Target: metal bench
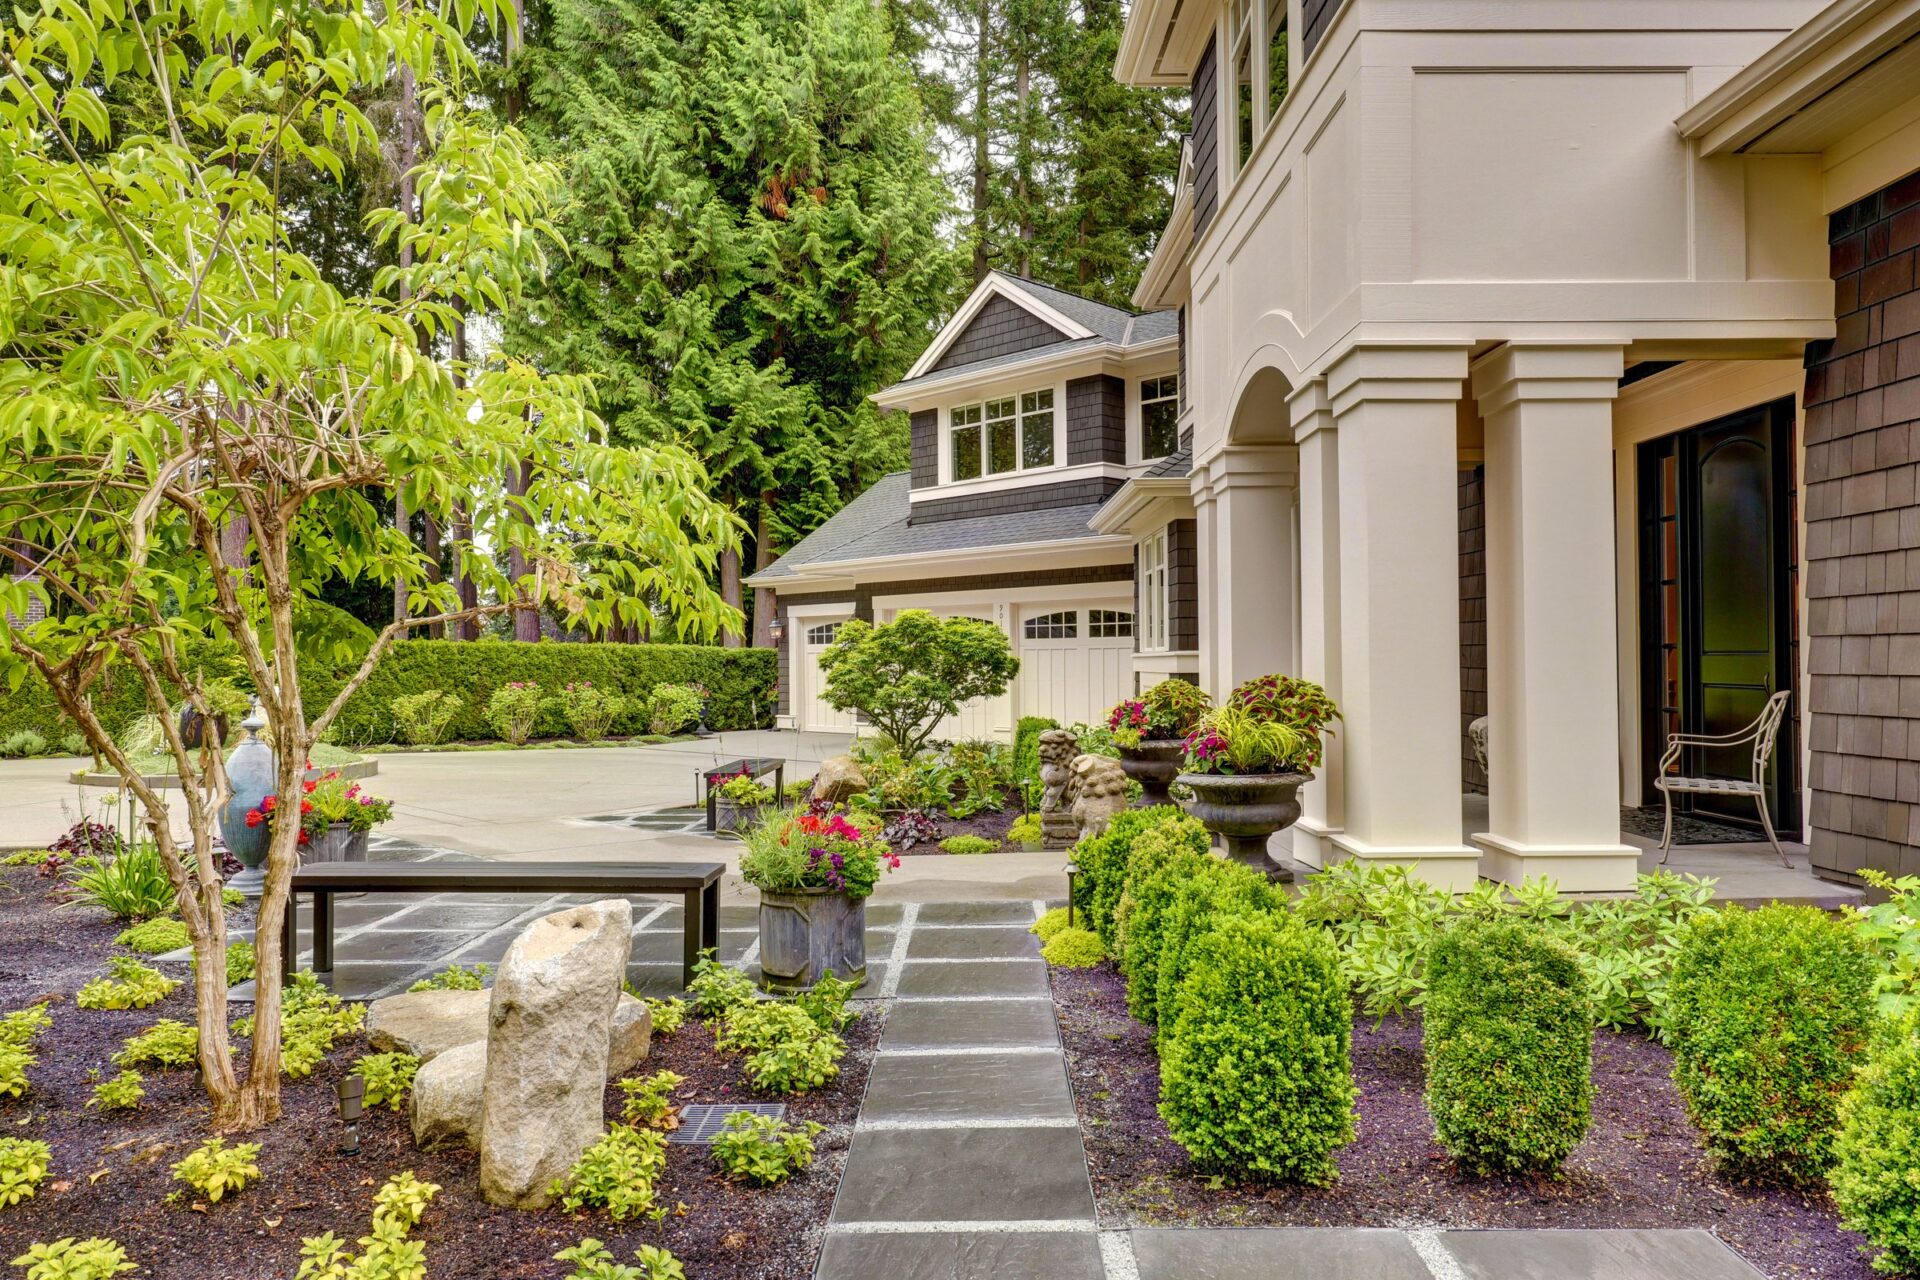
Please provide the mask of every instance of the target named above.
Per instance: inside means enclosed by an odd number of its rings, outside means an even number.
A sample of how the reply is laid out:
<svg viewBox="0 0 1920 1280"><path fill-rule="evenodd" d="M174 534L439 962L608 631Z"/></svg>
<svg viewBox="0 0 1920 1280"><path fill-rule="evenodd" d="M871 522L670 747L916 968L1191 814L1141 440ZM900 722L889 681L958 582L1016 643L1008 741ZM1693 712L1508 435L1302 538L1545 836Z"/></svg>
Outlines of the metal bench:
<svg viewBox="0 0 1920 1280"><path fill-rule="evenodd" d="M709 833L717 831L716 792L717 785L744 774L757 780L770 772L775 775L775 790L778 799L784 800L784 758L763 757L759 758L742 758L717 766L696 770L696 775L703 789L701 794L706 810L706 828Z"/></svg>
<svg viewBox="0 0 1920 1280"><path fill-rule="evenodd" d="M624 895L635 894L680 894L685 902L683 981L689 981L701 950L718 946L719 886L726 865L719 862L579 863L475 861L432 861L376 863L320 863L296 869L292 878L290 899L283 926L284 973L291 975L297 948L295 903L302 892L313 896L313 970L329 973L334 961L333 896L343 893L439 893L500 894L523 893Z"/></svg>

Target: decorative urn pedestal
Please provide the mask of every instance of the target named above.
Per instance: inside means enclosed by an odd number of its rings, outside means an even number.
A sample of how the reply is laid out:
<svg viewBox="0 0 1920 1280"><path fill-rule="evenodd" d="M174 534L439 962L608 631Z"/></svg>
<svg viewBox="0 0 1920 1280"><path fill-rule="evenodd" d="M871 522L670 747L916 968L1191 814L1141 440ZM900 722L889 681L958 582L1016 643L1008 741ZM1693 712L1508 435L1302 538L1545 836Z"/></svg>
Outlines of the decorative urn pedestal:
<svg viewBox="0 0 1920 1280"><path fill-rule="evenodd" d="M785 891L761 891L759 912L760 962L763 985L771 992L803 991L828 974L856 984L864 982L867 968L864 926L865 898L852 898L836 890L822 888Z"/></svg>
<svg viewBox="0 0 1920 1280"><path fill-rule="evenodd" d="M1180 739L1144 740L1135 747L1118 746L1121 767L1129 779L1139 783L1143 790L1141 804L1148 807L1170 804L1169 786L1180 773L1184 755L1184 742Z"/></svg>
<svg viewBox="0 0 1920 1280"><path fill-rule="evenodd" d="M303 853L302 864L310 864L324 862L366 862L370 833L366 831L354 831L345 823L334 823L319 835L310 840Z"/></svg>
<svg viewBox="0 0 1920 1280"><path fill-rule="evenodd" d="M1298 789L1313 777L1307 773L1244 775L1181 773L1175 780L1191 789L1193 799L1180 802L1185 811L1222 838L1228 857L1279 882L1291 882L1293 872L1273 862L1265 851L1271 834L1291 826L1301 815Z"/></svg>
<svg viewBox="0 0 1920 1280"><path fill-rule="evenodd" d="M251 898L260 897L264 886L263 864L267 856L271 833L267 824L249 828L245 816L276 790L277 772L273 750L257 736L267 722L257 702L241 727L245 734L229 756L226 765L231 791L229 800L219 813L220 832L227 848L244 867L227 885Z"/></svg>

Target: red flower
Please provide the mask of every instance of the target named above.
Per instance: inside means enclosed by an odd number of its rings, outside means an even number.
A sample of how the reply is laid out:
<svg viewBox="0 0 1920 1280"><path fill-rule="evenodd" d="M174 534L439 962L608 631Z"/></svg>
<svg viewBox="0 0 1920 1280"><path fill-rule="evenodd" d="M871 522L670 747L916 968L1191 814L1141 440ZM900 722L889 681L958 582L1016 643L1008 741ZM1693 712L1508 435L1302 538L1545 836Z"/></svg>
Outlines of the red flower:
<svg viewBox="0 0 1920 1280"><path fill-rule="evenodd" d="M297 844L304 845L309 843L309 833L303 829L299 833L297 840Z"/></svg>
<svg viewBox="0 0 1920 1280"><path fill-rule="evenodd" d="M277 803L277 796L269 795L262 800L261 809L264 813L270 814L275 810Z"/></svg>
<svg viewBox="0 0 1920 1280"><path fill-rule="evenodd" d="M312 812L314 807L311 801L302 799L301 804L300 811L303 816Z"/></svg>
<svg viewBox="0 0 1920 1280"><path fill-rule="evenodd" d="M245 822L248 828L257 828L264 819L264 815L257 809L248 811L245 817Z"/></svg>
<svg viewBox="0 0 1920 1280"><path fill-rule="evenodd" d="M306 794L311 794L317 789L318 783L313 780L308 780L303 782L303 789Z"/></svg>

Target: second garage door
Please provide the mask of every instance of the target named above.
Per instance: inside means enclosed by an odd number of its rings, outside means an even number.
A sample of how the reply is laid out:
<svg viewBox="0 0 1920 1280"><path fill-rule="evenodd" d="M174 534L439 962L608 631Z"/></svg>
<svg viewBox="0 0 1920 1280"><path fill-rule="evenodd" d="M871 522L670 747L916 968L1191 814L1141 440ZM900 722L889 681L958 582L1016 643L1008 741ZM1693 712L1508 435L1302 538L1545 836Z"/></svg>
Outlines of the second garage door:
<svg viewBox="0 0 1920 1280"><path fill-rule="evenodd" d="M1023 606L1016 636L1021 666L1019 678L1019 715L1051 717L1063 725L1100 722L1114 703L1131 694L1134 617L1129 601L1117 600L1109 603L1059 608L1037 605Z"/></svg>

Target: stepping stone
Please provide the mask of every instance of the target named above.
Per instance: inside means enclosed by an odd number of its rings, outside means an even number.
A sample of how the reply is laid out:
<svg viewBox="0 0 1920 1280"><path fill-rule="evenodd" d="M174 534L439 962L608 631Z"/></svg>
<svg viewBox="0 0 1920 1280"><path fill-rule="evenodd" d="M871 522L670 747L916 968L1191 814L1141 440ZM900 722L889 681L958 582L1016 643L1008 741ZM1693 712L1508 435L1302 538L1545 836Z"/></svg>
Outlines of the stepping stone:
<svg viewBox="0 0 1920 1280"><path fill-rule="evenodd" d="M937 928L915 931L909 939L907 959L972 959L1038 956L1039 939L1023 928L1010 926L984 926L973 928Z"/></svg>
<svg viewBox="0 0 1920 1280"><path fill-rule="evenodd" d="M525 908L507 905L458 904L434 899L421 905L392 926L398 928L440 931L462 931L476 936L507 924L525 913Z"/></svg>
<svg viewBox="0 0 1920 1280"><path fill-rule="evenodd" d="M1296 1277L1318 1280L1432 1280L1429 1269L1404 1234L1396 1229L1320 1228L1135 1229L1129 1233L1140 1280L1279 1280ZM1571 1280L1586 1273L1565 1272L1555 1280Z"/></svg>
<svg viewBox="0 0 1920 1280"><path fill-rule="evenodd" d="M1094 1219L1094 1206L1079 1133L1073 1127L856 1131L833 1208L834 1223L901 1222L1044 1222Z"/></svg>
<svg viewBox="0 0 1920 1280"><path fill-rule="evenodd" d="M904 909L901 903L875 903L870 900L865 910L865 920L870 929L876 927L894 928L903 917Z"/></svg>
<svg viewBox="0 0 1920 1280"><path fill-rule="evenodd" d="M1045 1277L1049 1280L1103 1280L1105 1274L1096 1237L1090 1232L997 1233L993 1232L915 1232L909 1233L829 1234L813 1280L981 1280L1004 1280L1008 1277Z"/></svg>
<svg viewBox="0 0 1920 1280"><path fill-rule="evenodd" d="M1059 1046L1058 1032L1050 1001L1031 999L1012 999L1001 1002L962 1002L946 1004L930 1002L904 1002L896 1004L887 1017L883 1045L887 1049L913 1049L966 1047Z"/></svg>
<svg viewBox="0 0 1920 1280"><path fill-rule="evenodd" d="M1035 920L1032 902L1023 900L1001 902L982 901L921 904L916 922L921 925L969 925L1030 926Z"/></svg>
<svg viewBox="0 0 1920 1280"><path fill-rule="evenodd" d="M1654 1229L1646 1230L1452 1230L1439 1232L1440 1242L1458 1262L1467 1280L1563 1280L1568 1276L1586 1280L1667 1280L1679 1276L1691 1280L1762 1280L1762 1274L1706 1230Z"/></svg>
<svg viewBox="0 0 1920 1280"><path fill-rule="evenodd" d="M874 1061L859 1122L1071 1119L1075 1116L1062 1058L1056 1053L1009 1053L925 1056L890 1056L883 1052Z"/></svg>
<svg viewBox="0 0 1920 1280"><path fill-rule="evenodd" d="M338 961L369 962L402 960L429 964L458 951L473 939L468 935L393 928L368 930L345 938L336 933L335 956Z"/></svg>
<svg viewBox="0 0 1920 1280"><path fill-rule="evenodd" d="M908 962L903 968L897 994L905 998L922 997L1047 995L1049 990L1045 963L1035 960L946 963Z"/></svg>

